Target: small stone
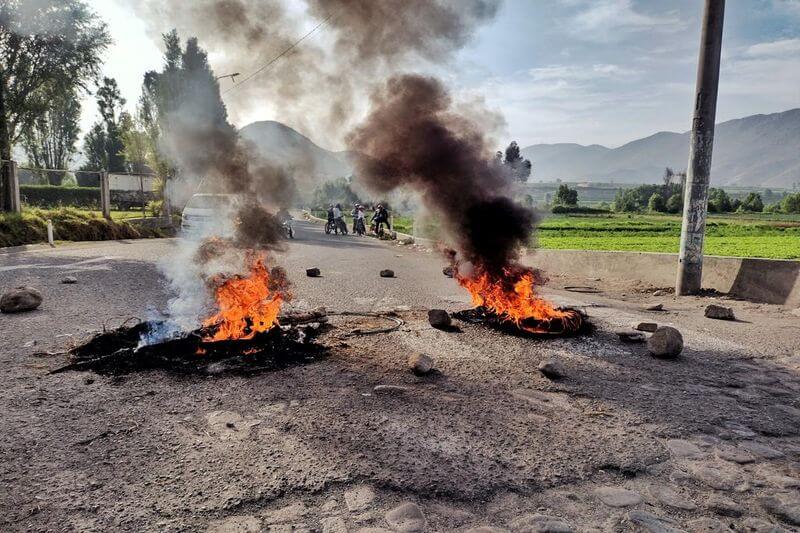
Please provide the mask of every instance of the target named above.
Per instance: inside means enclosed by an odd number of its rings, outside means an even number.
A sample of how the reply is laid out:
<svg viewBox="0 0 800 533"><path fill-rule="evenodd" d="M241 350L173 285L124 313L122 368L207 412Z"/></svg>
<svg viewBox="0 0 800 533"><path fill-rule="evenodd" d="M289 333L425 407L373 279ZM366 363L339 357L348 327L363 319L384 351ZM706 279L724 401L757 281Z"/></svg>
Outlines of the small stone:
<svg viewBox="0 0 800 533"><path fill-rule="evenodd" d="M621 342L626 343L644 343L647 339L645 335L639 332L619 331L617 334Z"/></svg>
<svg viewBox="0 0 800 533"><path fill-rule="evenodd" d="M93 384L95 382L94 378L90 377L88 377L84 379L84 384L89 385Z"/></svg>
<svg viewBox="0 0 800 533"><path fill-rule="evenodd" d="M65 276L61 281L62 284L76 284L78 280L77 279L76 277L72 276Z"/></svg>
<svg viewBox="0 0 800 533"><path fill-rule="evenodd" d="M7 313L14 313L34 310L40 306L43 300L42 294L36 289L32 287L17 287L6 292L0 296L0 312Z"/></svg>
<svg viewBox="0 0 800 533"><path fill-rule="evenodd" d="M420 375L428 374L433 369L434 363L433 358L427 355L419 353L415 353L410 356L408 360L408 364L413 373Z"/></svg>
<svg viewBox="0 0 800 533"><path fill-rule="evenodd" d="M349 511L353 512L365 510L370 507L375 498L375 493L369 486L363 485L354 488L345 492L344 496L346 505Z"/></svg>
<svg viewBox="0 0 800 533"><path fill-rule="evenodd" d="M634 329L645 332L651 332L649 333L655 332L658 328L658 324L651 322L640 322L634 326Z"/></svg>
<svg viewBox="0 0 800 533"><path fill-rule="evenodd" d="M428 318L429 324L433 327L438 329L442 329L447 328L451 326L451 318L447 311L440 309L430 309L428 312Z"/></svg>
<svg viewBox="0 0 800 533"><path fill-rule="evenodd" d="M732 308L713 304L706 306L705 313L705 317L713 319L724 320L735 320L735 316Z"/></svg>
<svg viewBox="0 0 800 533"><path fill-rule="evenodd" d="M636 505L642 502L642 498L638 493L625 489L617 487L601 487L594 491L595 496L603 503L611 507L624 507Z"/></svg>
<svg viewBox="0 0 800 533"><path fill-rule="evenodd" d="M377 394L399 394L407 392L408 388L403 386L393 385L378 385L373 388L373 392Z"/></svg>
<svg viewBox="0 0 800 533"><path fill-rule="evenodd" d="M420 508L414 502L406 502L386 513L385 517L388 525L396 531L409 533L423 531L426 524L426 519Z"/></svg>
<svg viewBox="0 0 800 533"><path fill-rule="evenodd" d="M670 452L675 458L682 459L695 459L703 457L704 453L698 446L688 441L680 439L670 439L665 443Z"/></svg>
<svg viewBox="0 0 800 533"><path fill-rule="evenodd" d="M447 266L442 269L443 276L444 275L449 278L453 278L455 274L455 268L451 266Z"/></svg>
<svg viewBox="0 0 800 533"><path fill-rule="evenodd" d="M664 505L678 509L691 511L696 509L696 504L690 500L684 497L668 486L652 487L649 492L655 498Z"/></svg>
<svg viewBox="0 0 800 533"><path fill-rule="evenodd" d="M573 529L568 523L557 517L548 516L540 514L532 514L520 517L511 522L510 526L514 532L525 533L574 533Z"/></svg>
<svg viewBox="0 0 800 533"><path fill-rule="evenodd" d="M683 346L683 339L681 333L675 328L668 326L661 326L652 334L647 343L649 352L656 357L660 358L671 359L676 357L682 352Z"/></svg>
<svg viewBox="0 0 800 533"><path fill-rule="evenodd" d="M566 370L560 361L553 359L549 359L541 362L538 366L538 370L547 378L553 380L557 380L566 376Z"/></svg>
<svg viewBox="0 0 800 533"><path fill-rule="evenodd" d="M717 495L713 495L707 500L706 504L709 509L719 515L728 517L737 518L744 514L744 510L741 506L731 499Z"/></svg>
<svg viewBox="0 0 800 533"><path fill-rule="evenodd" d="M760 498L759 501L764 509L777 518L786 523L796 526L800 526L800 504L797 500L791 501L784 500L774 496Z"/></svg>
<svg viewBox="0 0 800 533"><path fill-rule="evenodd" d="M784 457L783 453L766 445L752 441L742 442L740 447L758 457L765 459L774 459Z"/></svg>
<svg viewBox="0 0 800 533"><path fill-rule="evenodd" d="M639 526L650 533L683 533L682 529L678 528L676 522L667 518L662 518L646 511L634 510L627 513L627 519L632 523Z"/></svg>
<svg viewBox="0 0 800 533"><path fill-rule="evenodd" d="M663 311L664 307L663 303L658 303L660 304L657 304L646 307L645 311Z"/></svg>
<svg viewBox="0 0 800 533"><path fill-rule="evenodd" d="M389 269L385 269L380 271L380 277L387 278L391 278L395 277L395 274L393 270Z"/></svg>
<svg viewBox="0 0 800 533"><path fill-rule="evenodd" d="M306 275L309 277L319 277L321 274L321 270L315 267L313 268L306 269Z"/></svg>

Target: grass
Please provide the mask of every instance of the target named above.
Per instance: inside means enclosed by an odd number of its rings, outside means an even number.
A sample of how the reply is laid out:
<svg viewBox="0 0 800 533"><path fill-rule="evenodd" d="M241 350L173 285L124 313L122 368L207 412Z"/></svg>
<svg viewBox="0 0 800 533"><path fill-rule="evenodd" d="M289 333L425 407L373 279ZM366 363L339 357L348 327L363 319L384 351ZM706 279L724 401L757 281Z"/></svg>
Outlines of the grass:
<svg viewBox="0 0 800 533"><path fill-rule="evenodd" d="M0 213L0 247L47 242L47 220L51 220L54 228L54 239L65 241L90 241L145 238L163 236L159 230L136 227L120 219L109 221L101 217L98 212L65 207L56 209L24 209L22 214Z"/></svg>
<svg viewBox="0 0 800 533"><path fill-rule="evenodd" d="M550 216L540 224L538 234L538 246L547 249L563 249L662 252L676 253L679 247L681 226L680 216L615 214L607 216ZM707 255L714 255L784 259L800 259L800 217L789 215L769 217L765 215L711 215L707 222L704 250Z"/></svg>

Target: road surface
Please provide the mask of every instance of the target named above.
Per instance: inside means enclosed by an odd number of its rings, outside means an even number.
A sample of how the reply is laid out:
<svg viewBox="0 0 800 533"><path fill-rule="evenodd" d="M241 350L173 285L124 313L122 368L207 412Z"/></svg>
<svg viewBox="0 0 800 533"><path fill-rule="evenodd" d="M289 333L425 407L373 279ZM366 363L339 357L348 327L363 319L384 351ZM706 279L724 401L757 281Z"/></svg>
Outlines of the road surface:
<svg viewBox="0 0 800 533"><path fill-rule="evenodd" d="M790 531L800 528L800 430L798 317L775 306L729 301L740 321L722 322L703 318L702 309L712 299L655 297L651 289L607 280L567 280L553 273L545 294L558 303L584 307L598 328L592 337L530 341L463 323L459 333L431 329L424 316L427 308L465 309L469 296L441 272L443 261L437 252L365 238L326 236L318 226L298 221L297 238L279 259L294 283L294 306L356 311L396 310L407 322L398 332L331 342L330 354L318 362L255 375L181 376L159 370L110 377L87 372L47 373L66 362L56 352L130 317L155 317L172 295L157 265L174 257L175 239L69 245L0 255L0 288L33 284L46 296L39 311L0 317L0 530L19 531L610 531ZM621 344L614 332L642 320L677 326L687 346L677 362L649 357L644 346ZM406 359L417 351L435 358L437 373L419 378L408 370ZM568 374L562 381L548 381L536 369L544 359L558 359ZM604 292L584 295L558 289L569 284L591 284ZM374 392L377 384L405 387L390 394ZM664 302L665 312L645 312L644 306ZM307 279L304 270L316 266L324 276ZM379 270L393 268L397 278L379 278ZM73 286L59 283L68 274L79 279Z"/></svg>

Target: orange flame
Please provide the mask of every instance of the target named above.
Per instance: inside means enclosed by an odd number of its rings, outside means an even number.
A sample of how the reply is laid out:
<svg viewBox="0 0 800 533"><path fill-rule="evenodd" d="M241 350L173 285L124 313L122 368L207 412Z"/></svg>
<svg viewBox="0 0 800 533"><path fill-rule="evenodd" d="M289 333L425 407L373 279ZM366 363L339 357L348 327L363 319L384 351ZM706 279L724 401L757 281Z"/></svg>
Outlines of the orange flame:
<svg viewBox="0 0 800 533"><path fill-rule="evenodd" d="M284 279L279 279L267 269L263 255L249 257L249 273L244 276L237 276L226 279L219 277L214 280L216 284L215 295L218 312L211 316L203 322L203 326L210 331L203 341L242 340L251 339L258 333L267 331L278 323L277 319L282 303L289 295L283 290L286 283Z"/></svg>
<svg viewBox="0 0 800 533"><path fill-rule="evenodd" d="M503 269L502 275L492 275L488 272L480 269L471 277L460 275L456 267L455 277L461 286L469 290L474 306L481 306L498 316L501 320L513 322L518 328L533 333L545 333L549 331L545 324L555 321L562 321L564 331L574 331L580 327L580 322L575 323L577 315L571 311L561 311L535 293L536 278L534 272L528 269L520 269L508 267Z"/></svg>

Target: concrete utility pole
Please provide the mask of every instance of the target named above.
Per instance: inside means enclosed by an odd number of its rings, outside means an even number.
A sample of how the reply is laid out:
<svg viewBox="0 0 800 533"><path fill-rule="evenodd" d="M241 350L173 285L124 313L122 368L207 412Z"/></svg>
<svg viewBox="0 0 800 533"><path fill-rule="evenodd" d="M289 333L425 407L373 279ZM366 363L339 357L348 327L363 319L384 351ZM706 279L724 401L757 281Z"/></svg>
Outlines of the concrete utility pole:
<svg viewBox="0 0 800 533"><path fill-rule="evenodd" d="M695 104L686 181L684 191L684 204L676 291L678 295L697 294L701 288L703 257L703 246L709 187L719 75L725 0L706 0L704 14L698 66Z"/></svg>

